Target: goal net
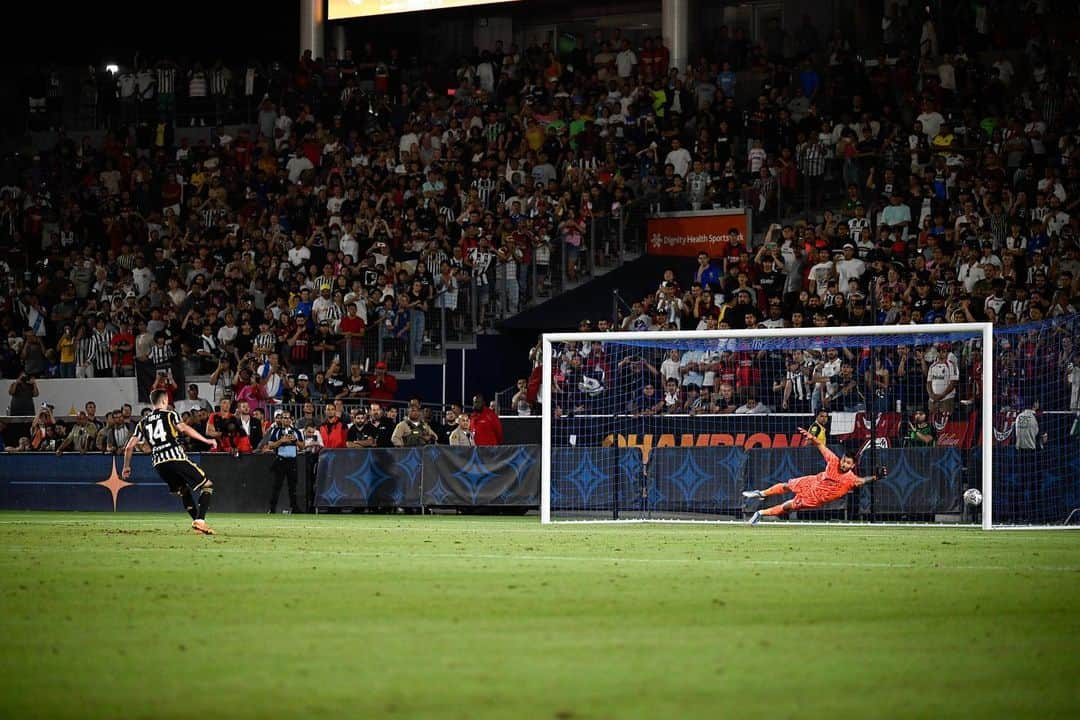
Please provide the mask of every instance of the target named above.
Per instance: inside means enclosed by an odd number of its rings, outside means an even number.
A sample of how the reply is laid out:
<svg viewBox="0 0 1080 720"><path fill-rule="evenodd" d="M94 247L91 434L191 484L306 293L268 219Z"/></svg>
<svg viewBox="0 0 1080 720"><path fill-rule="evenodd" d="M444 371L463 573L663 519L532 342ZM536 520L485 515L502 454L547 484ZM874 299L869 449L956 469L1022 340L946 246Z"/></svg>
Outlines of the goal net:
<svg viewBox="0 0 1080 720"><path fill-rule="evenodd" d="M1080 519L1068 515L1080 505L1077 415L1080 411L1080 359L1073 350L1077 315L1063 319L996 331L988 324L658 332L546 334L543 339L542 521L746 521L755 512L794 499L788 490L757 499L743 493L780 487L790 479L821 473L827 465L822 453L798 432L809 428L835 454L856 460L855 475L880 477L826 504L805 503L780 515L785 521L1065 526ZM965 491L974 488L982 494L980 504L965 503Z"/></svg>

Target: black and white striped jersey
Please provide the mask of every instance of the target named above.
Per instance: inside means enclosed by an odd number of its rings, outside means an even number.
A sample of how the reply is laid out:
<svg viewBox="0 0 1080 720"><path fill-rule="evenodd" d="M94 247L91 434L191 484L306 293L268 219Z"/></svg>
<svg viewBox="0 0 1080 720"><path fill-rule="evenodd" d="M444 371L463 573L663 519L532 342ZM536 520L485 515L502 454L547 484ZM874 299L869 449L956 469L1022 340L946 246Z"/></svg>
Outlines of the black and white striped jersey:
<svg viewBox="0 0 1080 720"><path fill-rule="evenodd" d="M107 370L113 368L113 360L111 346L111 341L114 335L112 330L107 328L101 331L93 330L93 338L96 345L93 358L93 362L95 370Z"/></svg>
<svg viewBox="0 0 1080 720"><path fill-rule="evenodd" d="M148 414L140 419L136 426L135 434L143 444L148 444L151 448L151 458L153 466L167 461L186 460L187 456L181 441L181 435L177 428L181 421L177 413L170 410L153 410Z"/></svg>

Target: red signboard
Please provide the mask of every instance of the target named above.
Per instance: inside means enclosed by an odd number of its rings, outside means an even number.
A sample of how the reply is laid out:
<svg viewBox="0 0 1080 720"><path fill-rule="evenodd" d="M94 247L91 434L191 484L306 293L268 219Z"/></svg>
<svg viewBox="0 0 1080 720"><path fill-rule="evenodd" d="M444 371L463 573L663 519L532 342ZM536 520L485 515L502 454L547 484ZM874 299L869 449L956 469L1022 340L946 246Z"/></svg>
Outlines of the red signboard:
<svg viewBox="0 0 1080 720"><path fill-rule="evenodd" d="M652 255L696 256L700 252L705 252L714 257L724 257L733 236L741 236L743 247L747 247L748 223L746 212L739 211L726 213L674 213L662 216L649 218L647 224L647 252Z"/></svg>

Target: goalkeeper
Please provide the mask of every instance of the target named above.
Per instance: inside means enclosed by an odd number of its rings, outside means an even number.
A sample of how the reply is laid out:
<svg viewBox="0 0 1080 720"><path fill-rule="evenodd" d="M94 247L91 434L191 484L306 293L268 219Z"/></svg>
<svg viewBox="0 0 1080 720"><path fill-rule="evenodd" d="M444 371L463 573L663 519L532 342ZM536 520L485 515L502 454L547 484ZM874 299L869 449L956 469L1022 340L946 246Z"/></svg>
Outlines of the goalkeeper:
<svg viewBox="0 0 1080 720"><path fill-rule="evenodd" d="M780 504L755 512L748 522L755 526L763 516L777 516L793 511L818 508L844 496L853 489L876 479L876 475L861 477L854 474L855 459L849 455L839 457L825 446L824 440L805 429L799 427L799 432L810 442L816 445L826 461L826 468L822 473L795 478L783 483L778 483L764 490L743 491L743 496L752 499L759 499L791 492L795 497Z"/></svg>

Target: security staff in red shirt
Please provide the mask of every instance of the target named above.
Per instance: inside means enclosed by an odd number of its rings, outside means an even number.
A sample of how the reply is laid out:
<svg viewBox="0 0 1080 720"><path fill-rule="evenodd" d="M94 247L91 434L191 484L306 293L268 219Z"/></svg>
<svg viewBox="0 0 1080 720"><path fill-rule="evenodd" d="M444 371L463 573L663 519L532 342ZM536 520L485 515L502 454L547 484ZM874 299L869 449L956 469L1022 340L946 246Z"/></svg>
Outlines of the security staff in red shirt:
<svg viewBox="0 0 1080 720"><path fill-rule="evenodd" d="M503 428L497 413L487 405L483 395L477 394L473 399L473 413L470 419L470 426L474 436L475 446L490 446L503 444Z"/></svg>

